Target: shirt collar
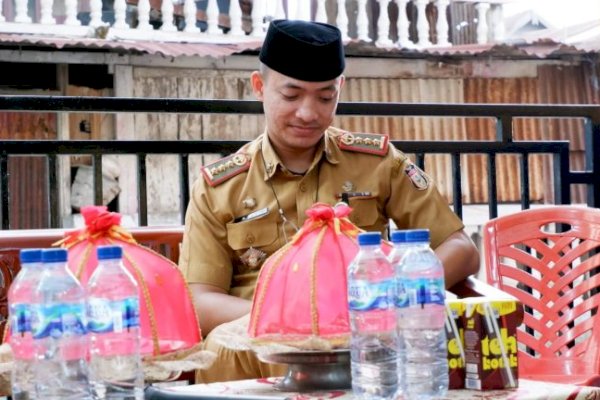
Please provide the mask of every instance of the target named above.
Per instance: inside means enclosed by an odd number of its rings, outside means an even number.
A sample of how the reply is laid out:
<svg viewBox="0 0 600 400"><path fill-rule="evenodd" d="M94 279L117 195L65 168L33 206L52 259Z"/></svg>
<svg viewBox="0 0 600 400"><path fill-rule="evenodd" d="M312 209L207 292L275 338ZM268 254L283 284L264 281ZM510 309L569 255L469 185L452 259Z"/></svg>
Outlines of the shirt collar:
<svg viewBox="0 0 600 400"><path fill-rule="evenodd" d="M272 145L265 130L261 136L261 143L259 152L262 152L260 162L264 170L264 179L265 181L269 179L274 175L278 168L284 166ZM314 159L308 171L312 170L320 161L322 157L324 158L329 162L337 165L339 149L333 144L334 138L329 129L325 131L323 139L320 143Z"/></svg>

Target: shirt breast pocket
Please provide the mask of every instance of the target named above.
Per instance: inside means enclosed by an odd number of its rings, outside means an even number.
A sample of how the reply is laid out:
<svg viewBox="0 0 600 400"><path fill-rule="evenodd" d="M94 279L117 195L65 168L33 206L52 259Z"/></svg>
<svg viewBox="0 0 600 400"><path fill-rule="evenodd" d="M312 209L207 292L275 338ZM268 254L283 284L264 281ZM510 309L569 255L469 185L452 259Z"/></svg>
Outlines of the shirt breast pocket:
<svg viewBox="0 0 600 400"><path fill-rule="evenodd" d="M377 199L373 197L364 197L360 198L350 198L349 203L349 206L353 209L349 217L352 222L359 227L366 230L377 223L379 215Z"/></svg>
<svg viewBox="0 0 600 400"><path fill-rule="evenodd" d="M278 238L277 223L269 218L260 218L253 220L227 224L227 239L229 245L236 255L239 263L239 272L242 273L260 267L265 258L277 249L277 242ZM258 254L264 254L258 262L253 262L253 257L248 258L247 254L250 249L254 251L259 250Z"/></svg>

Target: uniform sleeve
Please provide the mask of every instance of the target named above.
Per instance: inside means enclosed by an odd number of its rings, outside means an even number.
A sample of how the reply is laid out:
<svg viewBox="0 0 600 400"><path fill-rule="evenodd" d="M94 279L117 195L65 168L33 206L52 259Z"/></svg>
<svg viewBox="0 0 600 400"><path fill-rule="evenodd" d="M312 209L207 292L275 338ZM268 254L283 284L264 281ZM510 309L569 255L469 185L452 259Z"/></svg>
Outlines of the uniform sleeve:
<svg viewBox="0 0 600 400"><path fill-rule="evenodd" d="M209 284L229 291L233 272L231 260L232 255L227 242L226 227L223 221L224 216L213 210L217 209L212 202L208 192L213 189L207 186L201 176L193 185L192 196L187 209L185 221L185 227L179 266L187 282Z"/></svg>
<svg viewBox="0 0 600 400"><path fill-rule="evenodd" d="M390 151L392 155L392 166L390 170L390 191L391 195L386 210L387 214L396 224L399 229L429 229L431 238L431 245L434 249L453 233L463 228L463 224L449 206L446 199L440 194L432 179L407 158L403 153L392 147Z"/></svg>

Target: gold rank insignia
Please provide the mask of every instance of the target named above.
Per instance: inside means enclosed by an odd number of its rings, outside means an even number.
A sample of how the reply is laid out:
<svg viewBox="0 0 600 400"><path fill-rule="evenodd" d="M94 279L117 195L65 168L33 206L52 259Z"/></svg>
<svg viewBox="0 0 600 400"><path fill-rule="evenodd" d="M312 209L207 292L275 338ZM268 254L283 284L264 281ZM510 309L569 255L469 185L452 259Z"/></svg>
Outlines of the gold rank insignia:
<svg viewBox="0 0 600 400"><path fill-rule="evenodd" d="M250 167L250 157L244 153L235 153L211 164L207 165L202 168L202 172L207 183L212 187L216 186L221 183L249 169Z"/></svg>
<svg viewBox="0 0 600 400"><path fill-rule="evenodd" d="M367 133L352 133L346 132L337 137L339 148L344 150L360 152L378 155L386 155L388 148L389 138L387 135Z"/></svg>

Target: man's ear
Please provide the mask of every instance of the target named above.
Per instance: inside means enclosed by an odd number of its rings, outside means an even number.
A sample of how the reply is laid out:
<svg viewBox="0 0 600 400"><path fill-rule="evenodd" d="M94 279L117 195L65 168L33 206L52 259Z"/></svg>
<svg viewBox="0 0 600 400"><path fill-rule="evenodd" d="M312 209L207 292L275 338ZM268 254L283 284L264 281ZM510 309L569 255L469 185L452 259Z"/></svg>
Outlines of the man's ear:
<svg viewBox="0 0 600 400"><path fill-rule="evenodd" d="M261 101L263 100L264 81L263 77L259 71L254 71L251 75L250 80L251 78L251 84L253 92L256 98Z"/></svg>

